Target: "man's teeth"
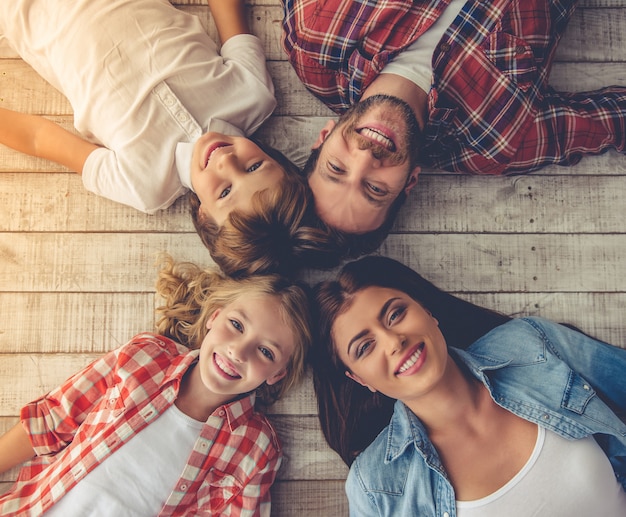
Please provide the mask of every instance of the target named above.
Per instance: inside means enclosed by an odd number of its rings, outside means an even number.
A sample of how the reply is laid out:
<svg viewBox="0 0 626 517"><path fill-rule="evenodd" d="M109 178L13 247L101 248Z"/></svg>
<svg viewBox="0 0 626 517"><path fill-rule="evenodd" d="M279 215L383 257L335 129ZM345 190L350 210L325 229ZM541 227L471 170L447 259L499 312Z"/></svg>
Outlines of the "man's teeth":
<svg viewBox="0 0 626 517"><path fill-rule="evenodd" d="M217 355L216 356L216 362L222 371L233 377L239 377L239 375L236 371L232 369Z"/></svg>
<svg viewBox="0 0 626 517"><path fill-rule="evenodd" d="M422 347L421 347L417 349L415 353L411 355L407 361L402 365L398 371L398 373L403 373L415 364L419 358L422 352Z"/></svg>
<svg viewBox="0 0 626 517"><path fill-rule="evenodd" d="M358 132L363 136L370 139L376 141L380 145L391 151L395 151L395 145L393 141L381 133L375 130L370 128L364 127Z"/></svg>

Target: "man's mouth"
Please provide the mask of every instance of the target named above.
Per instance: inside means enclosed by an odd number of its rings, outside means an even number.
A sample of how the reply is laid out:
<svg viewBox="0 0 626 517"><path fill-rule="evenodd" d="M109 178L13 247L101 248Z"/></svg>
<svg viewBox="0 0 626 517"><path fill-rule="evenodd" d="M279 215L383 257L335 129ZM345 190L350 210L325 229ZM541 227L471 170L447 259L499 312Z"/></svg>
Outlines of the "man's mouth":
<svg viewBox="0 0 626 517"><path fill-rule="evenodd" d="M391 137L387 135L382 131L378 129L367 127L362 128L355 130L361 137L373 142L391 152L396 152L396 147L395 143Z"/></svg>
<svg viewBox="0 0 626 517"><path fill-rule="evenodd" d="M425 344L422 341L417 347L413 353L402 363L395 373L397 375L401 374L405 372L415 365L421 356L423 352Z"/></svg>
<svg viewBox="0 0 626 517"><path fill-rule="evenodd" d="M217 354L214 354L214 361L217 367L224 373L229 377L233 379L237 379L241 378L237 371L233 368L223 359Z"/></svg>

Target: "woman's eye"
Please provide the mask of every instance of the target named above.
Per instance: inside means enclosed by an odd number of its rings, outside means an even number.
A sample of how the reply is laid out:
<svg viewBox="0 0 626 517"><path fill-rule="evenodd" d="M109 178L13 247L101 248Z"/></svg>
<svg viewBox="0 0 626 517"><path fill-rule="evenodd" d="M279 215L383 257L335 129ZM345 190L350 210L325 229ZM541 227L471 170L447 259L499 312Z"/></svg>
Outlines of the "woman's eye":
<svg viewBox="0 0 626 517"><path fill-rule="evenodd" d="M406 310L406 307L402 306L403 307L398 307L392 310L389 316L389 320L390 324L393 323L399 318L403 315Z"/></svg>
<svg viewBox="0 0 626 517"><path fill-rule="evenodd" d="M372 341L368 341L364 342L358 347L356 351L356 355L357 359L362 357L369 350L373 343Z"/></svg>
<svg viewBox="0 0 626 517"><path fill-rule="evenodd" d="M245 170L249 173L252 172L253 172L259 168L263 163L263 161L261 161L254 163L252 166Z"/></svg>
<svg viewBox="0 0 626 517"><path fill-rule="evenodd" d="M274 355L271 350L265 347L261 347L260 350L263 355L272 361L274 361Z"/></svg>
<svg viewBox="0 0 626 517"><path fill-rule="evenodd" d="M229 320L231 324L238 332L242 332L243 331L243 327L237 320L231 319Z"/></svg>
<svg viewBox="0 0 626 517"><path fill-rule="evenodd" d="M231 191L231 187L229 187L225 189L220 193L219 198L221 199L227 196L228 196Z"/></svg>

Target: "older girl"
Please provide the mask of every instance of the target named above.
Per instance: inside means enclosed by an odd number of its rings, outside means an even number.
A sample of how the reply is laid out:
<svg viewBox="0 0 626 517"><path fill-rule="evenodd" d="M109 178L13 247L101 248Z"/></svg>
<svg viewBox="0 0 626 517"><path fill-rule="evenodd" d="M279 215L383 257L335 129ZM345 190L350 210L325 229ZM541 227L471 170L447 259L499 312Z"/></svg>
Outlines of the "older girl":
<svg viewBox="0 0 626 517"><path fill-rule="evenodd" d="M165 299L156 333L136 335L129 343L105 355L43 397L23 407L20 422L0 439L0 472L27 460L14 487L0 498L0 515L100 516L137 515L270 515L270 490L283 455L274 428L255 407L273 402L300 378L310 337L306 292L276 276L258 276L236 281L185 263L177 264L167 260L160 272L157 289Z"/></svg>
<svg viewBox="0 0 626 517"><path fill-rule="evenodd" d="M406 267L390 259L370 257L345 266L337 281L322 283L317 290L320 318L320 345L316 352L316 384L322 426L328 442L351 467L346 486L351 515L514 516L550 515L567 516L626 515L626 426L614 412L626 410L626 351L601 342L569 328L538 318L510 319L447 295Z"/></svg>

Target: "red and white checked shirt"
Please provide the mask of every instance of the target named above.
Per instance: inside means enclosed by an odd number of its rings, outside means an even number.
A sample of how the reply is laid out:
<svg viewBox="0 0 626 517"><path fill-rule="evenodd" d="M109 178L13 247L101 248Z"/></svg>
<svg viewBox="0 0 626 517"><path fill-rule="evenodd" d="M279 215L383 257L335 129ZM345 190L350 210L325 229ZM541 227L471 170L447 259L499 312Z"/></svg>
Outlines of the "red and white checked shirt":
<svg viewBox="0 0 626 517"><path fill-rule="evenodd" d="M445 170L483 174L498 174L511 171L526 172L551 163L572 164L579 160L582 153L596 153L612 146L623 150L626 113L626 89L615 88L609 91L588 92L579 99L556 94L547 84L550 65L558 42L577 0L468 0L433 52L433 86L428 94L428 121L424 130L423 165ZM309 90L336 112L341 113L358 101L365 90L392 58L419 38L441 14L448 4L448 0L325 0L284 0L283 46L296 73Z"/></svg>
<svg viewBox="0 0 626 517"><path fill-rule="evenodd" d="M192 351L162 336L146 333L137 336L124 346L107 354L67 380L62 386L24 407L21 412L22 421L38 457L23 466L17 482L9 492L0 497L0 515L41 515L92 470L172 405L177 397L182 376L197 359L198 351ZM282 461L282 453L277 435L268 420L254 409L255 395L251 395L219 407L205 423L180 478L175 485L159 515L194 516L198 515L243 516L270 515L270 489Z"/></svg>

